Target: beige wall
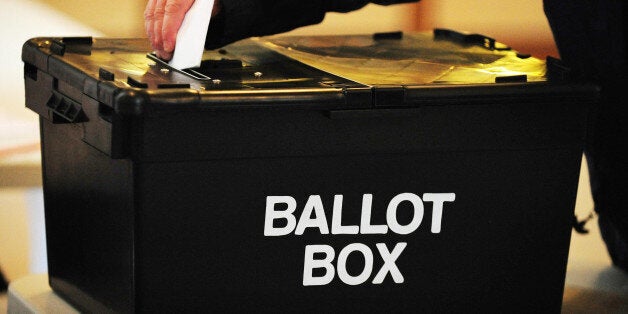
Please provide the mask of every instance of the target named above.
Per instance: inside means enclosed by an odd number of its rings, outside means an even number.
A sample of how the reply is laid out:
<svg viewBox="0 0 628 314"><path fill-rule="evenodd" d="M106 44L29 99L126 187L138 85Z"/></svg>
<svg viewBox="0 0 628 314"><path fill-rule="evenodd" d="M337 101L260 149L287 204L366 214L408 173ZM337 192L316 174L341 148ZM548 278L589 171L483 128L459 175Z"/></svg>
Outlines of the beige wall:
<svg viewBox="0 0 628 314"><path fill-rule="evenodd" d="M25 275L29 273L30 262L29 258L30 244L30 240L28 232L28 226L26 206L26 202L24 196L26 191L16 188L0 188L0 265L5 278L10 281Z"/></svg>
<svg viewBox="0 0 628 314"><path fill-rule="evenodd" d="M521 52L530 53L543 59L546 55L558 56L551 31L543 11L542 0L512 0L508 1L492 0L423 0L421 14L425 17L419 28L428 29L435 27L449 28L457 30L483 34L506 44Z"/></svg>
<svg viewBox="0 0 628 314"><path fill-rule="evenodd" d="M38 1L71 16L77 21L95 29L100 31L108 37L144 37L143 20L143 12L146 1L142 0L48 0L40 0Z"/></svg>
<svg viewBox="0 0 628 314"><path fill-rule="evenodd" d="M110 37L144 37L143 12L146 0L110 0L106 1L86 0L41 0L39 1L66 14L71 15L74 19L100 31ZM355 33L364 33L400 30L409 30L414 29L416 24L412 18L415 11L416 4L403 4L386 7L375 5L369 5L358 11L347 14L329 13L322 24L314 26L301 28L292 34L327 34L340 33L344 34Z"/></svg>
<svg viewBox="0 0 628 314"><path fill-rule="evenodd" d="M2 71L0 78L0 172L0 268L7 279L13 280L29 273L45 271L45 252L43 248L43 220L35 218L43 216L40 166L38 146L39 137L37 115L24 107L24 95L23 64L21 60L21 45L29 38L39 36L98 36L103 34L78 22L73 18L35 0L0 0L0 38L4 39L0 53L0 67Z"/></svg>
<svg viewBox="0 0 628 314"><path fill-rule="evenodd" d="M328 13L321 24L304 27L293 31L288 34L293 35L341 34L353 34L396 31L411 31L416 29L417 9L416 4L404 4L385 6L370 4L357 11L349 13Z"/></svg>
<svg viewBox="0 0 628 314"><path fill-rule="evenodd" d="M299 29L290 33L301 35L326 34L348 34L393 31L432 30L435 26L483 34L510 45L518 51L530 53L543 58L547 55L558 56L542 7L542 0L515 0L509 1L487 0L424 0L416 4L405 4L386 7L374 5L369 5L363 9L349 14L329 13L322 24ZM146 0L110 0L106 1L86 0L38 0L47 5L70 15L79 22L98 30L109 37L144 37L143 20L143 11Z"/></svg>

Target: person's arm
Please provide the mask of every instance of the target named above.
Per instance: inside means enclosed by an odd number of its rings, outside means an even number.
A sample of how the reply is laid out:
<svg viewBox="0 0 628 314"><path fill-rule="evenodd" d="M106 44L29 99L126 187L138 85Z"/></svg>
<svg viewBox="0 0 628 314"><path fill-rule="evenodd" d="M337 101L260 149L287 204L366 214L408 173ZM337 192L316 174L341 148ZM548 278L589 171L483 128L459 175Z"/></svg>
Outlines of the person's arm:
<svg viewBox="0 0 628 314"><path fill-rule="evenodd" d="M303 26L321 23L326 13L325 0L309 0L305 1L295 0L225 0L221 12L210 24L205 45L206 49L214 49L242 39L250 37L277 34ZM359 1L365 3L368 1Z"/></svg>
<svg viewBox="0 0 628 314"><path fill-rule="evenodd" d="M205 45L206 49L214 49L245 38L277 34L292 30L299 27L321 23L327 12L348 12L360 9L370 2L382 5L415 2L419 0L310 0L306 1L290 0L223 0L223 8L221 12L210 24Z"/></svg>
<svg viewBox="0 0 628 314"><path fill-rule="evenodd" d="M327 12L347 12L359 9L371 2L384 5L419 1L417 0L378 0L374 1L362 0L232 0L216 0L205 44L206 49L214 49L248 37L271 35L288 31L303 26L320 23ZM167 60L171 58L175 45L177 32L186 13L195 0L149 0L145 12L145 25L148 37L153 48L159 57Z"/></svg>

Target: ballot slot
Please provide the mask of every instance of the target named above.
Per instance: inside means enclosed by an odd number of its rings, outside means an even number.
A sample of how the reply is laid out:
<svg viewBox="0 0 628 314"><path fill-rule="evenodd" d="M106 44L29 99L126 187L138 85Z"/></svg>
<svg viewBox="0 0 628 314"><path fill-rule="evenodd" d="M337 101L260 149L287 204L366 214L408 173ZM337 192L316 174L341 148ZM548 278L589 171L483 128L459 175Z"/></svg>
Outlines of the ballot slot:
<svg viewBox="0 0 628 314"><path fill-rule="evenodd" d="M212 59L202 60L200 66L191 68L178 69L170 65L169 63L158 57L153 53L150 53L146 56L157 63L163 68L180 73L199 81L211 82L218 81L229 81L227 80L241 81L241 70L244 66L243 61L236 59L228 59L224 58L218 59Z"/></svg>
<svg viewBox="0 0 628 314"><path fill-rule="evenodd" d="M146 54L146 56L160 65L160 66L169 70L178 72L183 74L196 80L204 81L208 81L213 79L207 75L202 73L199 71L200 67L196 68L178 69L170 65L165 61L157 56L153 53Z"/></svg>
<svg viewBox="0 0 628 314"><path fill-rule="evenodd" d="M303 65L293 60L286 60L282 63L272 63L260 65L245 65L240 59L230 59L226 58L202 60L199 67L183 69L178 69L173 67L153 53L148 53L147 57L159 64L162 69L166 69L179 73L196 80L201 81L209 88L229 88L224 83L234 83L240 88L248 89L299 88L313 88L330 87L322 83L331 79L341 80L347 86L356 86L356 83L343 80L336 77L332 77L327 74Z"/></svg>

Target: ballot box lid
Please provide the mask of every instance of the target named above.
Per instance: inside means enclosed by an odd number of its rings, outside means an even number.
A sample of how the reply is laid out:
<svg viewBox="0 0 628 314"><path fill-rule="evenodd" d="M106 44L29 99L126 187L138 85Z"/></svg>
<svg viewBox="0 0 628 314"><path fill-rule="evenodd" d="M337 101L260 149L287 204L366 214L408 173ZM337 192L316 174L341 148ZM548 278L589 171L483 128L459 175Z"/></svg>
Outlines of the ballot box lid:
<svg viewBox="0 0 628 314"><path fill-rule="evenodd" d="M516 94L522 92L520 85L547 85L548 71L545 61L515 51L489 37L475 34L466 34L444 29L437 29L428 33L392 33L364 35L315 36L287 36L247 39L217 50L205 51L200 67L182 70L174 69L151 53L151 48L147 39L75 38L34 38L24 44L22 58L25 63L25 75L35 79L40 71L52 77L53 89L80 103L84 94L121 115L141 116L150 112L168 110L223 110L259 107L334 109L360 109L402 107L417 107L425 97L466 97L470 94ZM44 109L30 108L41 114Z"/></svg>

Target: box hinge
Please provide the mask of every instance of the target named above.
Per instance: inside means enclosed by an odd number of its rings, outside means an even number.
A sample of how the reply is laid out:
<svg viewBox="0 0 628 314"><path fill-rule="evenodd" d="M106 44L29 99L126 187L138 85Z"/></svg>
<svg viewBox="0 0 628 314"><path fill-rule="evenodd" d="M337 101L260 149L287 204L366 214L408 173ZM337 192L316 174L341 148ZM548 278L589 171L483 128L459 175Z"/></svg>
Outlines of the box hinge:
<svg viewBox="0 0 628 314"><path fill-rule="evenodd" d="M373 89L373 97L374 107L379 108L401 107L405 107L405 102L406 94L404 86L374 86Z"/></svg>
<svg viewBox="0 0 628 314"><path fill-rule="evenodd" d="M343 87L343 93L345 97L346 105L350 108L371 108L373 105L372 89L369 87Z"/></svg>

